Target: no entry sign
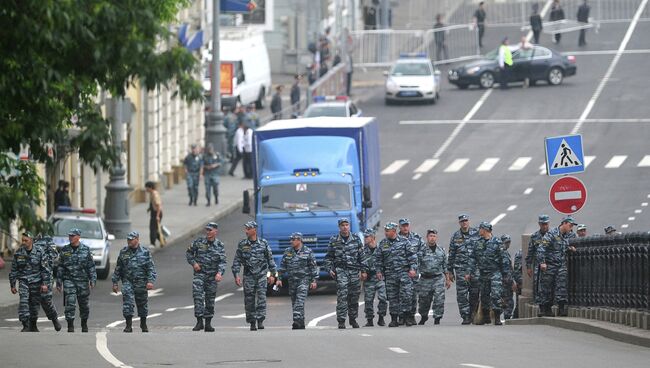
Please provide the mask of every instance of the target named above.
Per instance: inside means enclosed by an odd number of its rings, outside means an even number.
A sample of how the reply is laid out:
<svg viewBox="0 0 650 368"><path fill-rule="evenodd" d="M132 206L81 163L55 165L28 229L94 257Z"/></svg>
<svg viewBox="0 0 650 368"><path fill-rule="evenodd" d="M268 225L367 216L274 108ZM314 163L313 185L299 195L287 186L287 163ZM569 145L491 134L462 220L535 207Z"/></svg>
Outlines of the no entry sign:
<svg viewBox="0 0 650 368"><path fill-rule="evenodd" d="M573 214L579 211L584 205L587 198L587 191L585 185L577 178L570 176L566 176L557 180L551 187L549 193L549 200L554 209L563 214Z"/></svg>

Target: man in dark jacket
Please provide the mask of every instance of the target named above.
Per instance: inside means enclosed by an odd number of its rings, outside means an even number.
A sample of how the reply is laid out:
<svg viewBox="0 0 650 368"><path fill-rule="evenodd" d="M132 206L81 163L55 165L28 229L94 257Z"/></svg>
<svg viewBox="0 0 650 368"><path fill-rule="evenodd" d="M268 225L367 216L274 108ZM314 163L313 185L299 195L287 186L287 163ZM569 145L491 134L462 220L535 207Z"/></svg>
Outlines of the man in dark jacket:
<svg viewBox="0 0 650 368"><path fill-rule="evenodd" d="M282 119L282 99L281 94L283 89L283 85L278 85L276 88L276 93L273 95L270 108L271 108L271 111L274 116L274 120L278 120Z"/></svg>
<svg viewBox="0 0 650 368"><path fill-rule="evenodd" d="M539 5L534 3L532 8L533 12L530 18L530 23L531 29L533 33L534 43L539 45L539 39L541 32L543 28L542 21L541 17L538 11Z"/></svg>
<svg viewBox="0 0 650 368"><path fill-rule="evenodd" d="M578 8L577 14L577 18L578 22L583 23L585 25L589 23L589 18L590 8L588 4L587 5L587 0L584 0L583 4ZM580 32L578 44L580 47L586 45L586 28L582 28Z"/></svg>
<svg viewBox="0 0 650 368"><path fill-rule="evenodd" d="M554 22L557 21L564 20L565 18L564 10L562 8L559 0L554 0L554 1L551 8L550 17L550 21ZM555 43L560 43L561 37L561 33L555 33L554 36Z"/></svg>
<svg viewBox="0 0 650 368"><path fill-rule="evenodd" d="M294 77L294 82L291 88L290 95L290 99L293 110L293 117L298 117L300 110L300 94L301 96L300 84L302 76L297 73Z"/></svg>

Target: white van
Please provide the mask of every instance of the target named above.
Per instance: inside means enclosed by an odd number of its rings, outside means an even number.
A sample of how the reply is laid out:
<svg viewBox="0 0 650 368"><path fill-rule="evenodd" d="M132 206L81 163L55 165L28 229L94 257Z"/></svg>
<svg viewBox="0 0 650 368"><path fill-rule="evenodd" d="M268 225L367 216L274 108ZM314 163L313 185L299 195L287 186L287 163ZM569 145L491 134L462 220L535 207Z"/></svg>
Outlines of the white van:
<svg viewBox="0 0 650 368"><path fill-rule="evenodd" d="M220 44L220 55L221 63L231 63L233 66L233 93L230 95L222 94L221 101L223 106L233 106L239 101L243 106L254 102L258 109L263 109L266 97L271 91L271 74L268 53L262 34L239 39L221 39ZM206 93L210 93L209 71L204 82L204 86ZM211 57L208 57L208 69Z"/></svg>

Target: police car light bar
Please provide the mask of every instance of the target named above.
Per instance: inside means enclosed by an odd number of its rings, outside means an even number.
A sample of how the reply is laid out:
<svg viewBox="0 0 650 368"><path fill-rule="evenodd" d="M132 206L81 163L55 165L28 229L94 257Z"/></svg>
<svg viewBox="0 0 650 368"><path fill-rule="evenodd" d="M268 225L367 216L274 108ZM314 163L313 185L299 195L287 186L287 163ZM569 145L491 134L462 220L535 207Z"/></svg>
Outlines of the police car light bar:
<svg viewBox="0 0 650 368"><path fill-rule="evenodd" d="M427 57L426 53L400 53L399 57L402 58L425 58Z"/></svg>
<svg viewBox="0 0 650 368"><path fill-rule="evenodd" d="M348 96L340 95L338 96L314 96L313 101L316 102L336 101L346 101L348 100Z"/></svg>
<svg viewBox="0 0 650 368"><path fill-rule="evenodd" d="M75 212L87 214L96 214L96 210L95 209L85 208L75 208L68 206L60 206L56 208L57 213L58 212Z"/></svg>

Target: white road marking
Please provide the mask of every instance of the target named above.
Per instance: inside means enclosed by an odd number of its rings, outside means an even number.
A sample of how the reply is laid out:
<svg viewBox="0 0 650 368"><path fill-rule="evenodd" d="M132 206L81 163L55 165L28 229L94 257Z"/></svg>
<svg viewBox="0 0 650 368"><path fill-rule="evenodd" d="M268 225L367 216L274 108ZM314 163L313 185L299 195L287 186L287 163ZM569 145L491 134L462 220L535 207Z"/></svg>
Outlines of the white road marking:
<svg viewBox="0 0 650 368"><path fill-rule="evenodd" d="M396 199L400 199L398 198L402 197L403 193L402 192L398 192L391 198Z"/></svg>
<svg viewBox="0 0 650 368"><path fill-rule="evenodd" d="M175 326L171 328L174 330L188 330L193 329L193 326Z"/></svg>
<svg viewBox="0 0 650 368"><path fill-rule="evenodd" d="M592 51L567 51L562 53L565 55L582 56L582 55L586 56L597 55L611 55L616 54L619 50L594 50ZM650 49L634 49L630 50L624 50L621 54L645 54L650 53Z"/></svg>
<svg viewBox="0 0 650 368"><path fill-rule="evenodd" d="M428 172L439 163L439 159L427 159L423 161L423 163L414 170L414 173L426 173Z"/></svg>
<svg viewBox="0 0 650 368"><path fill-rule="evenodd" d="M543 164L539 166L540 174L541 175L545 175L547 172L546 167L546 163L543 163Z"/></svg>
<svg viewBox="0 0 650 368"><path fill-rule="evenodd" d="M165 289L161 288L157 288L159 289L148 290L148 296L149 298L159 296L164 295L163 290Z"/></svg>
<svg viewBox="0 0 650 368"><path fill-rule="evenodd" d="M577 118L565 118L561 119L479 119L468 121L465 124L515 124L519 125L526 124L575 124L580 120ZM594 124L595 123L620 124L635 123L650 123L650 118L595 118L593 119L585 119L584 123ZM451 119L443 119L439 120L404 120L399 122L400 125L437 125L460 124L463 120Z"/></svg>
<svg viewBox="0 0 650 368"><path fill-rule="evenodd" d="M183 310L192 309L195 307L192 305L187 305L189 306L179 307L174 307L168 308L164 311L167 312L173 312L177 310ZM235 294L232 293L228 293L215 297L215 302L218 302Z"/></svg>
<svg viewBox="0 0 650 368"><path fill-rule="evenodd" d="M452 162L444 171L445 172L457 172L461 170L467 163L470 160L467 158L460 158L462 159L457 159Z"/></svg>
<svg viewBox="0 0 650 368"><path fill-rule="evenodd" d="M648 202L642 202L641 205L643 207L647 207L648 206Z"/></svg>
<svg viewBox="0 0 650 368"><path fill-rule="evenodd" d="M642 213L642 210L641 209L637 209L633 212L636 214L638 214Z"/></svg>
<svg viewBox="0 0 650 368"><path fill-rule="evenodd" d="M243 287L240 287L236 290L239 292L243 292Z"/></svg>
<svg viewBox="0 0 650 368"><path fill-rule="evenodd" d="M645 155L641 161L637 164L637 167L650 167L650 155Z"/></svg>
<svg viewBox="0 0 650 368"><path fill-rule="evenodd" d="M109 363L114 367L123 368L133 368L125 364L116 358L109 350L107 344L107 331L96 332L96 348L100 355Z"/></svg>
<svg viewBox="0 0 650 368"><path fill-rule="evenodd" d="M116 327L121 324L126 322L123 320L118 320L107 325L106 328L112 328ZM147 319L149 319L161 316L163 314L161 313L155 313L153 314L149 315L148 314ZM132 319L133 322L138 321L141 319L138 317L136 317Z"/></svg>
<svg viewBox="0 0 650 368"><path fill-rule="evenodd" d="M617 168L621 166L623 164L627 157L626 155L614 155L610 160L605 166L605 168Z"/></svg>
<svg viewBox="0 0 650 368"><path fill-rule="evenodd" d="M628 224L625 224L621 225L621 228L627 228L630 226Z"/></svg>
<svg viewBox="0 0 650 368"><path fill-rule="evenodd" d="M491 170L498 163L500 159L498 158L486 158L482 163L476 170L478 172L487 172Z"/></svg>
<svg viewBox="0 0 650 368"><path fill-rule="evenodd" d="M396 353L401 354L408 354L409 352L401 348L397 347L389 347L388 349Z"/></svg>
<svg viewBox="0 0 650 368"><path fill-rule="evenodd" d="M596 156L584 156L584 165L585 169L595 160Z"/></svg>
<svg viewBox="0 0 650 368"><path fill-rule="evenodd" d="M49 319L45 317L39 317L37 320L37 322L45 322L49 321ZM20 320L17 318L8 318L4 320L8 322L17 322ZM61 320L65 319L65 317L64 316L60 316L56 319Z"/></svg>
<svg viewBox="0 0 650 368"><path fill-rule="evenodd" d="M306 327L315 328L319 328L318 323L323 320L331 317L336 315L336 312L332 312L315 318L309 321ZM365 304L365 302L361 302L360 301L359 306L361 306Z"/></svg>
<svg viewBox="0 0 650 368"><path fill-rule="evenodd" d="M227 293L216 297L215 300L215 302L218 302L227 298L235 294L232 293ZM243 291L243 288L242 289Z"/></svg>
<svg viewBox="0 0 650 368"><path fill-rule="evenodd" d="M527 195L528 195L532 193L533 192L533 188L529 187L530 188L525 189L524 193L522 194Z"/></svg>
<svg viewBox="0 0 650 368"><path fill-rule="evenodd" d="M236 315L224 315L220 316L223 318L230 319L240 319L245 318L246 314L244 313Z"/></svg>
<svg viewBox="0 0 650 368"><path fill-rule="evenodd" d="M635 219L635 217L634 216L630 216L629 218L628 216L628 221L634 221Z"/></svg>
<svg viewBox="0 0 650 368"><path fill-rule="evenodd" d="M463 366L477 368L493 368L495 367L484 365L475 364L467 363L463 363L459 365Z"/></svg>
<svg viewBox="0 0 650 368"><path fill-rule="evenodd" d="M507 209L507 211L512 211L516 209L517 207L517 205L510 205Z"/></svg>
<svg viewBox="0 0 650 368"><path fill-rule="evenodd" d="M360 336L365 337L371 337L372 335L364 333L362 334L360 334Z"/></svg>
<svg viewBox="0 0 650 368"><path fill-rule="evenodd" d="M570 134L577 134L586 119L590 113L603 90L607 82L611 77L629 41L632 36L641 15L646 7L648 0L642 0L638 8L616 53L611 63L602 79L576 124Z"/></svg>
<svg viewBox="0 0 650 368"><path fill-rule="evenodd" d="M460 132L466 123L477 113L480 108L484 103L492 92L494 89L487 89L480 98L472 108L462 120L455 128L450 135L435 153L433 158L438 159L446 150L455 138Z"/></svg>
<svg viewBox="0 0 650 368"><path fill-rule="evenodd" d="M490 223L490 224L494 226L495 225L504 218L506 217L506 213L501 213L493 219Z"/></svg>
<svg viewBox="0 0 650 368"><path fill-rule="evenodd" d="M412 180L417 180L421 178L422 177L422 173L416 173L412 178Z"/></svg>
<svg viewBox="0 0 650 368"><path fill-rule="evenodd" d="M405 165L410 161L408 160L396 160L393 162L380 173L383 175L390 175L394 174L398 171Z"/></svg>
<svg viewBox="0 0 650 368"><path fill-rule="evenodd" d="M530 162L532 158L530 157L520 157L509 167L508 171L518 171L524 169L526 165Z"/></svg>

